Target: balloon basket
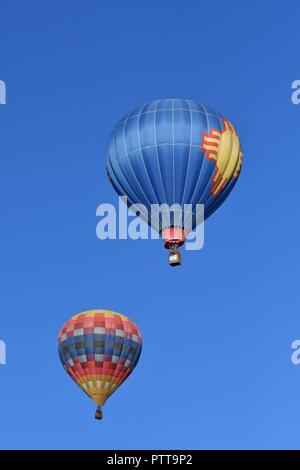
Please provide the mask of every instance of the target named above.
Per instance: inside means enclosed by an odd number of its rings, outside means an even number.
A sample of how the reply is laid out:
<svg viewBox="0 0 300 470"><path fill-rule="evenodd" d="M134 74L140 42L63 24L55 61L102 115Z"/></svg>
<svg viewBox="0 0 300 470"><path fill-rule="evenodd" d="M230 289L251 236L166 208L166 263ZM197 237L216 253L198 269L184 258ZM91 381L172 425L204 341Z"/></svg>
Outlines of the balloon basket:
<svg viewBox="0 0 300 470"><path fill-rule="evenodd" d="M180 265L181 265L181 255L178 251L170 250L169 258L169 262L170 266L174 267Z"/></svg>
<svg viewBox="0 0 300 470"><path fill-rule="evenodd" d="M96 410L95 417L95 419L99 420L103 419L103 416L102 411L100 406L98 406Z"/></svg>

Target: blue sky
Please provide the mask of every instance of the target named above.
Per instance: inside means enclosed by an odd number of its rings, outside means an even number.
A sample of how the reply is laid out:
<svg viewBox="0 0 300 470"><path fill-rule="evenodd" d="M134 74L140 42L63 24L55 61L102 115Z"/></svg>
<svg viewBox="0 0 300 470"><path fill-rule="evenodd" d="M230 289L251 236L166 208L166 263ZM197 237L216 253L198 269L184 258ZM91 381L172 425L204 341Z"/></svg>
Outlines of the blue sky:
<svg viewBox="0 0 300 470"><path fill-rule="evenodd" d="M300 107L291 104L291 82L299 77L299 1L280 2L200 1L73 1L2 0L0 6L0 79L7 83L7 105L0 106L1 258L0 337L7 345L7 365L0 367L1 448L8 449L263 449L299 449L300 391L300 368L291 364L291 341L300 338L299 299L299 135ZM205 225L205 248L200 252L183 251L184 265L171 270L160 241L101 241L96 238L96 207L103 202L118 202L105 174L105 144L113 124L132 108L150 100L165 97L182 97L206 102L232 120L239 132L244 152L244 163L240 179L227 201ZM117 310L132 318L142 330L144 346L140 362L132 376L106 403L103 422L93 420L94 405L65 374L57 355L57 333L65 320L82 310L101 307Z"/></svg>

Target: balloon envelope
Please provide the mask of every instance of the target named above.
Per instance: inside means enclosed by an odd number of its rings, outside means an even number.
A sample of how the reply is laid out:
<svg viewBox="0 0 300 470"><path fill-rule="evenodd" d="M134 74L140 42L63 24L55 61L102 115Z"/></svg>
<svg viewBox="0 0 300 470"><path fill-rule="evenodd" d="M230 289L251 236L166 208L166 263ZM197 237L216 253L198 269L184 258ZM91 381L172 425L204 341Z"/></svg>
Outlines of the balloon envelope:
<svg viewBox="0 0 300 470"><path fill-rule="evenodd" d="M128 206L141 203L146 209L140 211L142 219L151 225L164 236L164 232L170 228L178 228L177 235L183 238L203 220L197 220L196 204L204 204L204 218L209 217L225 200L235 185L240 172L242 161L242 153L238 136L235 129L229 120L207 106L191 100L177 99L164 99L153 101L138 108L124 116L114 127L107 145L107 174L113 186L119 195L127 197ZM153 205L165 205L171 206L178 203L183 209L185 204L190 204L190 215L185 223L175 211L168 213L153 209Z"/></svg>
<svg viewBox="0 0 300 470"><path fill-rule="evenodd" d="M136 325L124 315L108 310L89 310L74 316L63 325L58 337L58 350L61 361L65 369L71 377L98 405L96 418L102 419L102 407L108 398L126 379L135 367L139 359L142 345L141 335Z"/></svg>

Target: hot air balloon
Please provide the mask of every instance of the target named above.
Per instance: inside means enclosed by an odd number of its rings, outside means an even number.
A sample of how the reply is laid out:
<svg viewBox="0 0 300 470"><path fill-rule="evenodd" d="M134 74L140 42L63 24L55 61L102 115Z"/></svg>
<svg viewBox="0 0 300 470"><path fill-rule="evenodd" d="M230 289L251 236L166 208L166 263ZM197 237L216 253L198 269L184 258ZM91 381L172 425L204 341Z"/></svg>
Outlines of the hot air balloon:
<svg viewBox="0 0 300 470"><path fill-rule="evenodd" d="M110 310L89 310L74 316L64 324L59 333L58 340L58 350L60 359L65 369L71 377L82 389L87 395L95 401L98 406L96 412L95 419L102 419L102 407L108 398L127 378L135 367L140 357L142 342L140 331L132 321L123 315Z"/></svg>
<svg viewBox="0 0 300 470"><path fill-rule="evenodd" d="M239 176L242 162L242 151L237 133L231 122L219 113L198 102L181 99L164 99L153 101L138 108L124 116L115 126L108 141L106 170L111 184L120 196L126 196L128 207L141 203L146 210L140 210L140 217L160 233L164 241L165 248L170 250L169 263L174 267L182 262L177 248L183 244L187 236L203 219L197 218L197 204L204 204L204 218L206 219L223 203L233 188ZM165 209L179 206L183 211ZM182 215L184 211L188 215L185 221Z"/></svg>

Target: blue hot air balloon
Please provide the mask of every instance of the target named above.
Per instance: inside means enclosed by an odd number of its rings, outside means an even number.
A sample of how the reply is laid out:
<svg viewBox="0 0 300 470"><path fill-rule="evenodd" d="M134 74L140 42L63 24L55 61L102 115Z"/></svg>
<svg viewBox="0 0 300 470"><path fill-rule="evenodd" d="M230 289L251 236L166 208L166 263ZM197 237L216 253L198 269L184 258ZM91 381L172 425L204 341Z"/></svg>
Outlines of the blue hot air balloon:
<svg viewBox="0 0 300 470"><path fill-rule="evenodd" d="M242 161L242 152L237 132L229 120L207 106L191 100L177 99L163 99L153 101L140 107L129 113L115 125L108 142L106 168L109 179L118 194L127 197L127 203L129 207L136 204L142 204L145 209L140 210L140 217L152 226L162 235L166 248L170 249L169 263L175 266L181 262L178 247L183 244L188 233L198 225L196 204L204 204L204 219L208 218L225 200L235 185L240 172ZM186 219L180 209L184 209L186 204Z"/></svg>

